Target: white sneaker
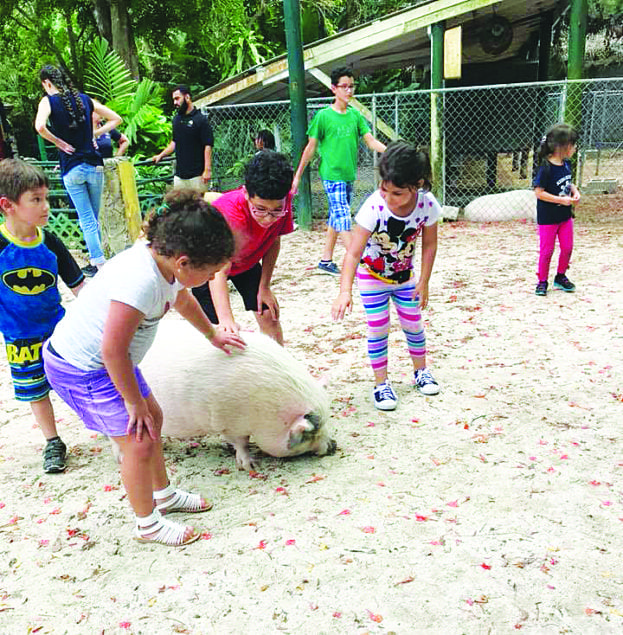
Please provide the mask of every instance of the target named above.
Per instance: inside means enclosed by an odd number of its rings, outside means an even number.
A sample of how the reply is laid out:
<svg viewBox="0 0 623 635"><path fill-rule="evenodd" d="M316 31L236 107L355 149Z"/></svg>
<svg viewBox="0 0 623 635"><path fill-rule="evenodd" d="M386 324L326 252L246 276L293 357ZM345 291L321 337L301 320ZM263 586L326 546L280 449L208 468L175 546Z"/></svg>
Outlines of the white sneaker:
<svg viewBox="0 0 623 635"><path fill-rule="evenodd" d="M415 384L419 392L424 395L429 396L438 394L440 390L439 385L433 377L430 371L426 368L416 370L415 375Z"/></svg>
<svg viewBox="0 0 623 635"><path fill-rule="evenodd" d="M397 407L398 400L388 380L376 386L373 391L373 396L374 404L377 409L386 411L393 410Z"/></svg>

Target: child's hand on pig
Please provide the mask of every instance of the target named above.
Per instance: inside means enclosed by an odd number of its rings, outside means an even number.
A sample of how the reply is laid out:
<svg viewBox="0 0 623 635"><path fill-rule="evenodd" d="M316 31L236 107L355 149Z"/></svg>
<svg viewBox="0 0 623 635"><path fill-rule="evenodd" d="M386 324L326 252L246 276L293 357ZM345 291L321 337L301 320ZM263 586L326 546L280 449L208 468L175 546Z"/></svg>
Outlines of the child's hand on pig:
<svg viewBox="0 0 623 635"><path fill-rule="evenodd" d="M238 334L219 329L215 329L214 335L209 339L210 343L224 352L229 355L230 353L230 348L233 347L243 350L246 346L246 344L242 338Z"/></svg>

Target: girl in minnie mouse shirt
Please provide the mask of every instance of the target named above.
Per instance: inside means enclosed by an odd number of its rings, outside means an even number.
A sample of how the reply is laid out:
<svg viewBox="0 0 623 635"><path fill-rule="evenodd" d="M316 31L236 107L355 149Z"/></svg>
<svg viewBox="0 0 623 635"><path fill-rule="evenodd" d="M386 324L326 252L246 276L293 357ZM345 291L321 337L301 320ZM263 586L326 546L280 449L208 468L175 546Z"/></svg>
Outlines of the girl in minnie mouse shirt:
<svg viewBox="0 0 623 635"><path fill-rule="evenodd" d="M437 221L441 213L441 207L430 191L430 161L428 155L407 142L399 141L390 144L381 159L379 167L382 182L379 189L366 200L357 214L353 238L343 263L339 294L333 304L332 315L335 320L342 319L346 311L352 309L352 286L355 274L368 322L368 352L375 379L373 398L375 407L382 410L396 409L398 399L388 379L388 341L390 321L389 300L393 300L401 326L405 334L414 369L416 386L423 395L436 395L439 391L439 386L426 366L425 339L421 311L428 303L428 285L437 250ZM419 279L414 278L413 261L418 235L422 243L422 259Z"/></svg>

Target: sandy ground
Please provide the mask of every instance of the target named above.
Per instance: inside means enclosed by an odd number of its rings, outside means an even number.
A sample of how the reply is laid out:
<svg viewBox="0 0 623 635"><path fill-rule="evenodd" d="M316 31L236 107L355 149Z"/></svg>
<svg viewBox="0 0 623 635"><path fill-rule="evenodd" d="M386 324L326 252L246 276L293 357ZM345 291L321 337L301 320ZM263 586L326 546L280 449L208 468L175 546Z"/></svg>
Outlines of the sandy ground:
<svg viewBox="0 0 623 635"><path fill-rule="evenodd" d="M620 432L623 415L621 254L623 247L623 227L578 224L571 277L579 287L575 295L552 290L546 298L535 297L536 234L531 222L481 225L447 224L440 227L439 251L431 285L431 304L426 314L430 364L443 389L439 396L426 398L415 392L403 335L394 327L391 338L390 375L401 401L396 412L378 413L370 402L371 378L365 351L365 326L360 300L344 323L332 323L329 311L339 281L314 271L324 235L299 231L285 239L274 286L281 303L287 346L318 375L328 375L337 453L329 457L263 458L259 475L235 471L234 460L217 438L166 442L167 462L174 482L202 491L215 502L213 512L184 518L204 531L203 540L181 549L140 545L131 538L131 514L107 440L87 432L68 409L55 398L61 433L70 448L68 469L63 475L44 475L41 470L42 438L25 406L15 403L4 357L0 374L0 633L9 633L487 633L620 633L623 629L623 457ZM238 313L243 324L252 328L252 317Z"/></svg>

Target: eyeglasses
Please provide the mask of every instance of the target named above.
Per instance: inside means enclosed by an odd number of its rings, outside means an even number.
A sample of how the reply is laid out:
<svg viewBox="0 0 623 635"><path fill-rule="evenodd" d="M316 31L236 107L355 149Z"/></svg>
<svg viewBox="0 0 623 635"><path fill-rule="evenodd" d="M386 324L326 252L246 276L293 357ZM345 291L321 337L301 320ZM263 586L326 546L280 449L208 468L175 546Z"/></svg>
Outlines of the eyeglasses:
<svg viewBox="0 0 623 635"><path fill-rule="evenodd" d="M336 87L342 89L346 91L355 91L356 85L357 84L337 84Z"/></svg>
<svg viewBox="0 0 623 635"><path fill-rule="evenodd" d="M281 218L287 214L288 209L268 210L258 208L252 203L249 200L249 207L252 213L259 218L264 218L269 215L272 218ZM285 203L285 199L282 202L283 205Z"/></svg>

